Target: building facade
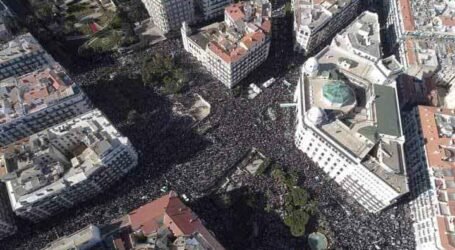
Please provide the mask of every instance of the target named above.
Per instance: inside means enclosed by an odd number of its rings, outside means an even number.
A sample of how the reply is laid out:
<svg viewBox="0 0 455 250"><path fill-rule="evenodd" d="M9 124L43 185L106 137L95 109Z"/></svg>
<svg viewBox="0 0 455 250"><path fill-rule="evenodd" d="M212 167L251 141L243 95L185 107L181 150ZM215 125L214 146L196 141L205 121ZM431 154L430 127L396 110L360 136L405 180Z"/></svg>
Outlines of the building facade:
<svg viewBox="0 0 455 250"><path fill-rule="evenodd" d="M232 4L225 9L225 18L224 22L211 24L193 33L185 23L181 30L184 49L200 61L211 74L229 88L232 88L266 60L269 54L271 39L271 6L269 2L265 0L257 0Z"/></svg>
<svg viewBox="0 0 455 250"><path fill-rule="evenodd" d="M96 109L71 119L10 145L2 149L5 159L8 174L2 177L2 181L6 184L12 208L16 215L32 221L37 221L52 216L65 209L73 206L79 202L86 200L102 192L110 187L128 172L137 165L137 154L127 138L121 135L101 112Z"/></svg>
<svg viewBox="0 0 455 250"><path fill-rule="evenodd" d="M404 130L408 139L406 143L407 163L410 182L411 197L410 208L416 242L416 248L420 250L443 249L455 249L455 228L453 222L455 214L455 142L454 138L455 124L455 110L424 106L418 106L404 116Z"/></svg>
<svg viewBox="0 0 455 250"><path fill-rule="evenodd" d="M195 21L194 6L194 0L142 0L151 18L156 26L162 31L166 33L172 30L178 30L181 26L183 22L191 23Z"/></svg>
<svg viewBox="0 0 455 250"><path fill-rule="evenodd" d="M204 20L209 20L223 15L225 7L233 2L232 0L196 0L195 5L196 3L196 6L200 11L202 15Z"/></svg>
<svg viewBox="0 0 455 250"><path fill-rule="evenodd" d="M297 107L295 143L298 148L316 162L325 173L336 182L353 198L369 211L375 213L394 203L399 198L408 192L403 145L404 141L397 95L395 78L401 73L401 65L392 57L381 59L378 16L370 12L365 12L333 39L332 43L314 57L307 60L302 67L302 73L295 94L295 99Z"/></svg>
<svg viewBox="0 0 455 250"><path fill-rule="evenodd" d="M55 64L55 60L45 51L34 37L29 33L16 37L16 38L0 46L0 80L10 77L23 75L41 68L47 65L51 65Z"/></svg>
<svg viewBox="0 0 455 250"><path fill-rule="evenodd" d="M338 32L358 16L362 7L360 0L324 1L302 0L295 0L293 4L294 14L294 49L301 52L305 53L305 55L311 55L323 48L333 37Z"/></svg>
<svg viewBox="0 0 455 250"><path fill-rule="evenodd" d="M0 82L1 99L0 104L0 145L5 146L8 144L76 116L84 113L92 109L92 105L89 99L78 85L72 81L61 66L57 64L53 64L52 66L37 70L19 77L12 77L4 79Z"/></svg>

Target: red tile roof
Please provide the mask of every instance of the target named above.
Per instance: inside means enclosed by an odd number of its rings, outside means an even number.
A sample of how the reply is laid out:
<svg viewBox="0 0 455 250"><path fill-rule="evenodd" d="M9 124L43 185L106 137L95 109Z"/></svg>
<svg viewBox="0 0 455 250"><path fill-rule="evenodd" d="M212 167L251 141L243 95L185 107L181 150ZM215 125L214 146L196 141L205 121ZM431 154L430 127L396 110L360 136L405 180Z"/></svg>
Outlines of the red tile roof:
<svg viewBox="0 0 455 250"><path fill-rule="evenodd" d="M163 226L169 228L175 237L186 235L190 235L197 232L200 233L209 244L216 249L224 249L213 236L209 232L202 223L200 219L193 213L191 209L184 205L175 192L172 192L139 208L133 211L128 215L132 231L142 231L145 236L149 235L153 233Z"/></svg>
<svg viewBox="0 0 455 250"><path fill-rule="evenodd" d="M400 0L399 2L401 7L402 19L404 26L405 31L413 31L415 30L415 26L414 19L411 6L410 0Z"/></svg>

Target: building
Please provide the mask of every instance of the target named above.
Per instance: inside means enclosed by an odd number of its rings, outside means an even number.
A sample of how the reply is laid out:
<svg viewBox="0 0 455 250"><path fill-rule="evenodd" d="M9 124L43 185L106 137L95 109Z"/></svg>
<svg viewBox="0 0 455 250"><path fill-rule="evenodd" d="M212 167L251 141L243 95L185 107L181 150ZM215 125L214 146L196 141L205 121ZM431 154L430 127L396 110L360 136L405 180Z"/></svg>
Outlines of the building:
<svg viewBox="0 0 455 250"><path fill-rule="evenodd" d="M411 216L416 240L416 248L420 250L445 249L455 249L455 226L454 222L455 210L455 132L455 110L424 106L419 106L404 117L404 130L408 139L406 143L407 163L409 178L409 184L413 200L410 203Z"/></svg>
<svg viewBox="0 0 455 250"><path fill-rule="evenodd" d="M186 22L191 24L195 19L194 8L194 4L193 0L142 0L151 18L154 23L159 29L165 33L174 30L178 30L181 26L182 22Z"/></svg>
<svg viewBox="0 0 455 250"><path fill-rule="evenodd" d="M360 0L328 0L324 1L304 0L294 0L293 6L294 12L294 48L299 51L303 52L307 55L311 55L323 48L333 37L337 33L357 17L362 7Z"/></svg>
<svg viewBox="0 0 455 250"><path fill-rule="evenodd" d="M123 249L127 250L134 249L179 249L224 250L223 246L217 241L210 231L207 230L197 215L193 213L191 209L184 205L175 192L171 191L170 193L139 208L130 212L129 214L112 223L114 230L104 236L106 245L108 249Z"/></svg>
<svg viewBox="0 0 455 250"><path fill-rule="evenodd" d="M202 15L204 20L209 20L223 15L225 7L233 2L232 0L196 0L196 6L200 11Z"/></svg>
<svg viewBox="0 0 455 250"><path fill-rule="evenodd" d="M98 244L102 242L100 230L96 225L90 225L68 236L64 236L49 244L41 250L69 250L67 249L87 250L91 249Z"/></svg>
<svg viewBox="0 0 455 250"><path fill-rule="evenodd" d="M361 14L358 18L335 37L330 45L325 48L313 58L308 59L302 67L302 73L295 94L295 99L297 106L297 125L295 137L296 146L318 164L323 171L338 184L353 198L370 212L378 212L392 204L399 198L408 192L403 144L405 140L402 131L395 79L403 69L394 57L381 59L378 15L367 11Z"/></svg>
<svg viewBox="0 0 455 250"><path fill-rule="evenodd" d="M92 108L91 102L78 85L72 81L61 66L57 64L52 65L18 77L11 77L0 81L0 145L4 146L25 137L88 111Z"/></svg>
<svg viewBox="0 0 455 250"><path fill-rule="evenodd" d="M9 203L8 195L6 189L5 185L2 183L0 183L0 240L8 236L12 235L17 231L17 227L16 227L13 213ZM1 161L0 164L4 164Z"/></svg>
<svg viewBox="0 0 455 250"><path fill-rule="evenodd" d="M216 23L204 27L193 33L185 23L181 30L184 49L198 59L211 74L229 88L232 88L266 60L268 56L271 42L271 4L266 0L254 0L256 1L241 2L229 5L225 10L225 17L224 22Z"/></svg>
<svg viewBox="0 0 455 250"><path fill-rule="evenodd" d="M137 154L127 138L121 135L101 112L95 109L84 114L37 133L7 146L2 149L8 174L2 177L2 181L6 183L8 193L13 211L19 216L32 221L37 221L55 214L80 202L88 199L102 192L111 186L133 168L137 165Z"/></svg>
<svg viewBox="0 0 455 250"><path fill-rule="evenodd" d="M447 100L439 99L445 95L436 92L436 86L441 85L448 86L453 85L452 79L455 77L455 59L454 55L455 43L455 5L453 1L449 0L434 1L420 0L388 0L384 2L384 12L387 17L386 26L388 46L391 52L396 54L403 65L405 70L405 75L399 79L400 91L400 101L402 106L420 104L425 104L437 106L444 105L447 107L455 107L455 99L449 96ZM455 91L451 94L455 97Z"/></svg>
<svg viewBox="0 0 455 250"><path fill-rule="evenodd" d="M12 40L7 43L0 45L0 80L10 77L23 75L41 68L47 65L51 65L55 64L55 60L46 52L35 38L29 33L21 35Z"/></svg>

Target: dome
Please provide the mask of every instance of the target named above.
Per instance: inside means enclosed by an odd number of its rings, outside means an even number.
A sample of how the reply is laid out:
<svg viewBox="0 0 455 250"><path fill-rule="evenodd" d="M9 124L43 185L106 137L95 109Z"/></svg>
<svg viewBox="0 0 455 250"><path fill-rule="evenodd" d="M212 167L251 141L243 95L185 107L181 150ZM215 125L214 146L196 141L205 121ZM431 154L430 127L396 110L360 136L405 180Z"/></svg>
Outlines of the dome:
<svg viewBox="0 0 455 250"><path fill-rule="evenodd" d="M325 119L325 115L324 111L317 107L313 107L309 109L307 113L307 117L310 122L316 125L318 125L322 123Z"/></svg>
<svg viewBox="0 0 455 250"><path fill-rule="evenodd" d="M342 81L337 81L333 82L327 83L323 86L323 91L322 89L324 99L329 102L333 105L341 106L352 103L355 99L355 98L354 94L352 90L347 84Z"/></svg>
<svg viewBox="0 0 455 250"><path fill-rule="evenodd" d="M319 68L319 64L315 58L313 57L311 57L304 63L303 68L304 73L309 74L309 75L313 74L317 72Z"/></svg>

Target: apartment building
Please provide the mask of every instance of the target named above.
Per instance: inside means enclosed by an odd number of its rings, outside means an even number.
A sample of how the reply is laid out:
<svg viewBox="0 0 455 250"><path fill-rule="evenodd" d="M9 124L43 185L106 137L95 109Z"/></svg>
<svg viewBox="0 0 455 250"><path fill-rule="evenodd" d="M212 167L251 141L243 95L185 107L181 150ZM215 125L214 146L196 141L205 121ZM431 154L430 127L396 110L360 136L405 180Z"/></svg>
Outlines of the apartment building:
<svg viewBox="0 0 455 250"><path fill-rule="evenodd" d="M195 20L194 7L194 0L142 0L150 16L154 23L159 29L165 33L174 30L178 30L181 26L183 21L191 24Z"/></svg>
<svg viewBox="0 0 455 250"><path fill-rule="evenodd" d="M455 107L455 89L447 99L437 99L444 96L436 92L436 85L444 85L448 86L453 85L455 59L454 55L455 43L455 6L451 0L389 0L384 2L384 12L387 16L386 28L388 44L392 52L396 54L403 65L405 69L405 75L399 79L400 90L400 99L402 106L408 105L422 104L451 107Z"/></svg>
<svg viewBox="0 0 455 250"><path fill-rule="evenodd" d="M94 225L88 225L88 226L70 235L61 237L54 241L46 245L47 246L41 250L69 250L67 249L87 250L91 249L97 245L102 242L100 229Z"/></svg>
<svg viewBox="0 0 455 250"><path fill-rule="evenodd" d="M15 233L17 230L17 228L15 224L14 215L10 206L5 184L1 183L0 184L0 240ZM0 164L4 164L1 160L0 158Z"/></svg>
<svg viewBox="0 0 455 250"><path fill-rule="evenodd" d="M176 193L172 191L171 192L132 211L123 217L113 222L112 225L119 225L112 231L103 236L105 240L105 244L108 249L123 249L127 250L138 249L187 249L210 250L225 250L222 246L208 229L203 224L200 218L188 207L181 201Z"/></svg>
<svg viewBox="0 0 455 250"><path fill-rule="evenodd" d="M30 33L26 33L26 34L18 36L7 43L0 45L0 80L11 77L23 75L39 69L44 66L55 64L55 60L45 51L39 43Z"/></svg>
<svg viewBox="0 0 455 250"><path fill-rule="evenodd" d="M406 146L408 174L410 179L409 184L413 200L410 203L411 214L416 242L416 249L421 250L446 249L455 249L455 227L453 221L455 217L455 136L455 110L426 106L417 106L404 117L404 129L407 139Z"/></svg>
<svg viewBox="0 0 455 250"><path fill-rule="evenodd" d="M316 162L323 171L338 184L354 199L367 210L374 213L378 212L392 204L408 191L403 144L405 140L403 135L395 79L402 71L402 67L394 57L381 58L378 15L367 11L363 13L333 39L332 43L312 58L308 59L302 67L302 73L295 94L295 99L297 107L295 143L298 148Z"/></svg>
<svg viewBox="0 0 455 250"><path fill-rule="evenodd" d="M225 8L225 15L224 22L215 23L202 28L194 32L184 23L181 30L184 49L199 60L211 74L229 88L232 88L266 60L269 53L271 41L271 4L266 0L256 0L232 4Z"/></svg>
<svg viewBox="0 0 455 250"><path fill-rule="evenodd" d="M7 146L1 150L4 157L8 174L2 177L2 181L6 184L11 205L17 216L33 221L37 221L53 215L80 202L88 199L102 192L110 187L128 172L137 165L138 156L128 139L120 134L116 129L100 111L95 109L23 139Z"/></svg>
<svg viewBox="0 0 455 250"><path fill-rule="evenodd" d="M79 86L71 80L62 67L58 64L54 64L21 76L7 78L0 81L0 145L4 146L25 137L88 111L92 108L91 102Z"/></svg>
<svg viewBox="0 0 455 250"><path fill-rule="evenodd" d="M198 8L202 15L204 20L209 20L223 15L225 7L234 2L231 0L196 0L195 3L196 7Z"/></svg>
<svg viewBox="0 0 455 250"><path fill-rule="evenodd" d="M333 37L338 32L355 19L359 14L362 7L360 0L328 0L324 1L302 0L293 0L294 18L294 49L298 51L302 52L306 55L311 55L323 48Z"/></svg>

